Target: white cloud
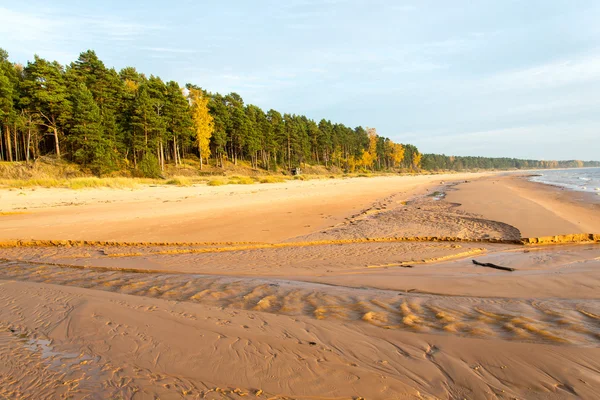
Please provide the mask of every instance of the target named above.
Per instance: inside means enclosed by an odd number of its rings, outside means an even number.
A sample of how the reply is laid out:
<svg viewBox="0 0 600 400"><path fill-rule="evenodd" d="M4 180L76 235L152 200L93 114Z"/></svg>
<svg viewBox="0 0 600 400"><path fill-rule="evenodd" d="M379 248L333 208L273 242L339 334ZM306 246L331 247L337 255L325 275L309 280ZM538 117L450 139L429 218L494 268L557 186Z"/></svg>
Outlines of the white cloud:
<svg viewBox="0 0 600 400"><path fill-rule="evenodd" d="M515 91L556 88L569 85L600 81L600 55L593 54L575 59L569 59L557 61L533 67L499 73L483 80L481 84L484 89L496 91Z"/></svg>
<svg viewBox="0 0 600 400"><path fill-rule="evenodd" d="M50 36L63 25L56 20L30 14L20 13L0 6L0 32L3 37L22 41L35 41L44 40Z"/></svg>
<svg viewBox="0 0 600 400"><path fill-rule="evenodd" d="M96 39L116 41L131 41L144 34L165 29L161 25L149 24L142 24L123 20L110 16L66 15L58 10L49 9L38 12L23 12L11 10L0 6L0 33L4 38L8 37L11 43L15 43L19 45L30 44L38 49L48 49L71 42L84 40L90 42Z"/></svg>

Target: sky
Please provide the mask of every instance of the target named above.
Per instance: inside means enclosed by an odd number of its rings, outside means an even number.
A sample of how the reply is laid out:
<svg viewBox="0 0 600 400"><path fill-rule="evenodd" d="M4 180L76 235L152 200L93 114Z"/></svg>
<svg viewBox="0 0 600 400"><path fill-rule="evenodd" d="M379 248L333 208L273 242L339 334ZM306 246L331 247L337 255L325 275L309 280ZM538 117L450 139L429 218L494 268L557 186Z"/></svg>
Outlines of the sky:
<svg viewBox="0 0 600 400"><path fill-rule="evenodd" d="M164 80L196 84L214 93L238 92L247 103L284 112L305 115L317 121L323 118L350 126L375 127L379 134L398 142L415 144L422 152L455 155L503 156L532 159L600 159L600 2L596 0L435 0L297 0L159 1L13 1L0 0L0 46L9 52L10 60L25 64L35 54L67 65L88 49L93 49L108 67L135 66L141 73L158 75Z"/></svg>

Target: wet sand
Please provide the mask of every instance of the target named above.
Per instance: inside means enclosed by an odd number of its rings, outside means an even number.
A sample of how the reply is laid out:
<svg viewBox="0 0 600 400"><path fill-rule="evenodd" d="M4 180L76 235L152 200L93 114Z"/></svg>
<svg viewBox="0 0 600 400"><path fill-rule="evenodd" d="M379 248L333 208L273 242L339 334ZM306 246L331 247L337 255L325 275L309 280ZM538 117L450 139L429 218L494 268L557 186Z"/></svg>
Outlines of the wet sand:
<svg viewBox="0 0 600 400"><path fill-rule="evenodd" d="M32 192L29 203L15 204L13 194L2 193L0 209L14 211L26 206L29 213L0 216L0 234L3 238L88 239L88 243L7 244L0 251L0 395L9 398L137 398L410 399L594 399L600 389L600 244L546 246L516 244L521 237L599 231L596 203L516 178L490 174L360 179L227 188L146 188L143 193L115 191L114 203L103 203L111 192ZM475 265L471 260L514 268L513 273ZM176 243L99 243L91 240L182 242ZM403 240L417 236L450 237L454 240ZM148 213L137 225L119 217L139 216ZM63 205L75 196L83 205ZM49 226L35 230L36 218ZM275 222L264 216L269 210L277 216ZM216 214L221 223L209 221ZM104 221L96 230L94 220ZM178 227L188 232L174 234Z"/></svg>
<svg viewBox="0 0 600 400"><path fill-rule="evenodd" d="M456 186L457 190L448 192L448 201L462 204L460 209L479 214L488 219L503 221L519 229L523 237L531 237L580 233L593 233L600 232L600 197L592 193L578 192L544 184L529 181L522 176L515 176L511 174L497 177L492 179L475 179L467 183Z"/></svg>

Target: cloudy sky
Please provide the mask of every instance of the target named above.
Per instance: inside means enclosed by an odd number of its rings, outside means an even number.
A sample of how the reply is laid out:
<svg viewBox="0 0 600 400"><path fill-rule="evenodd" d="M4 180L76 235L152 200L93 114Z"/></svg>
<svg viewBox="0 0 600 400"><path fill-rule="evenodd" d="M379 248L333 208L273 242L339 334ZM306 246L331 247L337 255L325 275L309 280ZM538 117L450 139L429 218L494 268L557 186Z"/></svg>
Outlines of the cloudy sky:
<svg viewBox="0 0 600 400"><path fill-rule="evenodd" d="M163 1L0 1L0 46L9 52L11 60L25 64L34 54L66 64L74 60L81 51L92 48L109 67L133 66L143 73L159 75L165 80L195 83L211 91L239 93L247 103L308 116L316 120L324 118L350 126L375 126L379 133L396 141L415 144L424 152L545 159L600 159L600 2L595 0L458 0L448 1L338 0L174 1L171 5Z"/></svg>

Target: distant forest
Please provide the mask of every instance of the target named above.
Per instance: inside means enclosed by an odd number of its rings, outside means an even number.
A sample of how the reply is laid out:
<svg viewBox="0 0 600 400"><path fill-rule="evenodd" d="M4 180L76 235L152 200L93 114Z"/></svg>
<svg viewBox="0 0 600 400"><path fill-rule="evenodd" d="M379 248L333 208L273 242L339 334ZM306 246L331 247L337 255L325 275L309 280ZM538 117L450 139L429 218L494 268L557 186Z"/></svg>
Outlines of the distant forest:
<svg viewBox="0 0 600 400"><path fill-rule="evenodd" d="M274 171L281 168L289 169L307 164L338 168L348 172L360 170L384 171L540 168L600 166L600 162L519 160L506 158L460 157L420 153L414 145L396 143L378 134L374 128L350 127L324 119L317 122L302 115L284 113L271 109L266 112L257 106L245 103L237 92L224 95L208 92L191 83L182 87L175 81L165 82L155 75L146 76L130 66L118 71L106 67L93 50L83 52L76 61L67 66L35 56L26 66L10 62L6 51L0 49L0 161L27 161L50 154L79 164L98 176L127 169L140 176L156 177L161 175L166 163L178 165L185 159L194 158L217 167L222 167L227 163L246 162L254 168Z"/></svg>

